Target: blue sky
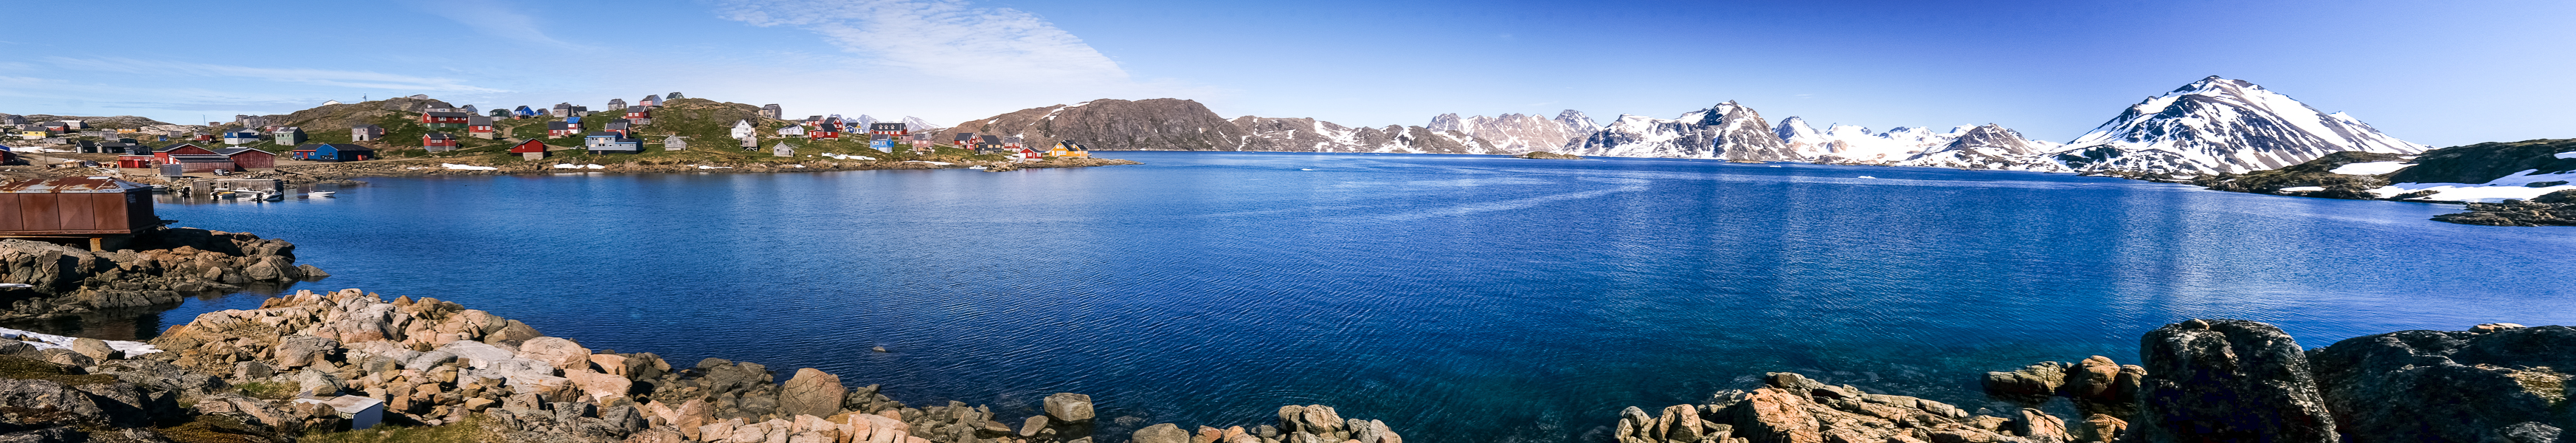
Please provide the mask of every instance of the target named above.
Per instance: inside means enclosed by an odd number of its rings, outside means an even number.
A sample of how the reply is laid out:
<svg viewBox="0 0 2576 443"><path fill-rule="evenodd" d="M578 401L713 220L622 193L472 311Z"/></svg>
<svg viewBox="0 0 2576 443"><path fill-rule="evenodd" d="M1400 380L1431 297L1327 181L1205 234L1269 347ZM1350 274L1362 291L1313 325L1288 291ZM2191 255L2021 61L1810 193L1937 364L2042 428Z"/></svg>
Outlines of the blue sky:
<svg viewBox="0 0 2576 443"><path fill-rule="evenodd" d="M588 104L681 90L693 97L757 104L780 103L792 114L915 115L944 125L1031 107L1101 98L1190 98L1222 114L1317 118L1353 126L1421 125L1437 114L1487 115L1581 110L1604 122L1622 113L1665 117L1733 99L1770 118L1888 127L1999 123L2037 138L2066 142L2132 104L2210 74L2250 80L2329 112L2346 111L2397 137L2434 146L2576 135L2576 32L2565 31L2576 2L2223 2L2209 1L1849 2L1740 2L1304 1L1294 2L855 0L560 1L400 0L380 2L93 2L83 9L145 11L194 23L100 21L69 14L56 20L18 20L0 36L0 113L146 116L171 122L298 110L326 101L418 94L483 106Z"/></svg>

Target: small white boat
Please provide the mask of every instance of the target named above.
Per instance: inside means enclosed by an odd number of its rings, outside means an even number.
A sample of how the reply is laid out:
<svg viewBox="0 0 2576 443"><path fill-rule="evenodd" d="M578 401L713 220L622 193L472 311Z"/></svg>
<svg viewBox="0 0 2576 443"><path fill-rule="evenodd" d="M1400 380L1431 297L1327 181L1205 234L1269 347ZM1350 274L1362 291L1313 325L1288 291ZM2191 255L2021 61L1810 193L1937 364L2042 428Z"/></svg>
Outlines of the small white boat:
<svg viewBox="0 0 2576 443"><path fill-rule="evenodd" d="M34 285L17 283L0 283L0 289L9 289L32 288Z"/></svg>
<svg viewBox="0 0 2576 443"><path fill-rule="evenodd" d="M284 196L283 192L261 191L258 197L260 200L267 201L282 201Z"/></svg>
<svg viewBox="0 0 2576 443"><path fill-rule="evenodd" d="M334 198L336 191L317 191L307 193L308 196L315 197Z"/></svg>

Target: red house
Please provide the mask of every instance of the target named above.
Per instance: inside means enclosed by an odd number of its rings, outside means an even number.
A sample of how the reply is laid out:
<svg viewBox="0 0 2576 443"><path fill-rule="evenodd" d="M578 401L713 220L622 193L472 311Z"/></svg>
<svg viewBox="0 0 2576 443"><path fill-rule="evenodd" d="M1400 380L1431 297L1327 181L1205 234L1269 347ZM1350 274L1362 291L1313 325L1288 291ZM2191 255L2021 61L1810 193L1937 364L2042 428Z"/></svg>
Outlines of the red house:
<svg viewBox="0 0 2576 443"><path fill-rule="evenodd" d="M153 155L154 163L165 165L179 163L171 155L218 155L215 151L189 143L182 143L172 145L156 150Z"/></svg>
<svg viewBox="0 0 2576 443"><path fill-rule="evenodd" d="M545 158L548 154L549 150L549 146L544 144L538 140L532 139L523 142L510 148L509 152L522 155L525 160L537 160Z"/></svg>
<svg viewBox="0 0 2576 443"><path fill-rule="evenodd" d="M275 167L276 156L272 153L257 149L249 148L229 148L216 151L217 153L231 158L233 163L238 170L263 169L271 169Z"/></svg>
<svg viewBox="0 0 2576 443"><path fill-rule="evenodd" d="M650 119L650 108L646 106L632 106L627 109L624 118L632 120Z"/></svg>
<svg viewBox="0 0 2576 443"><path fill-rule="evenodd" d="M441 133L430 133L422 136L422 144L425 149L434 152L438 152L455 149L458 145L458 140L449 134Z"/></svg>
<svg viewBox="0 0 2576 443"><path fill-rule="evenodd" d="M817 140L826 139L839 139L841 134L840 129L835 125L823 124L825 125L817 125L807 131L808 138Z"/></svg>
<svg viewBox="0 0 2576 443"><path fill-rule="evenodd" d="M553 122L548 122L548 137L562 137L576 135L581 132L580 127L566 122L558 121Z"/></svg>
<svg viewBox="0 0 2576 443"><path fill-rule="evenodd" d="M495 124L487 117L478 117L467 127L469 134L478 138L493 139L497 132Z"/></svg>
<svg viewBox="0 0 2576 443"><path fill-rule="evenodd" d="M151 168L154 164L154 157L146 155L119 155L117 162L117 168Z"/></svg>

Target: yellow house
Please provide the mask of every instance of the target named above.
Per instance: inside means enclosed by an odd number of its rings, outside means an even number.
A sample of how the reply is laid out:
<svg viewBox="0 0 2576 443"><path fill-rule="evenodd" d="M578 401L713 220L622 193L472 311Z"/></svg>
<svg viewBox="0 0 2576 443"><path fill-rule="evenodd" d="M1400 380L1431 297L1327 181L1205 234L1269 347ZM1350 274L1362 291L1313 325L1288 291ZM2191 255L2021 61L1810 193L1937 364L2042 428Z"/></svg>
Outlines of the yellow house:
<svg viewBox="0 0 2576 443"><path fill-rule="evenodd" d="M39 130L40 131L21 131L20 136L24 139L28 139L30 140L47 138L50 134L48 132Z"/></svg>
<svg viewBox="0 0 2576 443"><path fill-rule="evenodd" d="M1089 157L1088 148L1068 141L1061 141L1045 154L1049 157L1076 157L1085 158Z"/></svg>

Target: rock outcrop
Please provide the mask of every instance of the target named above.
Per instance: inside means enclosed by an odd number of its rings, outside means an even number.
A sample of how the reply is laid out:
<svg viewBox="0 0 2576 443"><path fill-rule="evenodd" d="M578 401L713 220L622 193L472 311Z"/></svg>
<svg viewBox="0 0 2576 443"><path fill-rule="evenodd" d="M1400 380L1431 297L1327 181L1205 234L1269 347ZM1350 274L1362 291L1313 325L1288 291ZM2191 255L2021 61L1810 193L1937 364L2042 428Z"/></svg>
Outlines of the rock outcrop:
<svg viewBox="0 0 2576 443"><path fill-rule="evenodd" d="M353 289L328 293L300 292L267 300L260 309L213 312L165 332L151 343L168 351L96 366L153 375L135 383L195 401L200 414L222 413L271 438L336 429L314 417L335 415L252 393L322 396L355 395L383 401L388 423L423 425L475 424L494 428L510 441L649 441L889 443L1039 443L1092 441L1093 399L1065 392L1047 397L1042 415L1006 422L989 407L950 402L942 406L911 407L879 393L877 385L849 388L842 377L812 368L798 369L782 384L765 365L711 358L677 369L652 353L618 353L587 348L570 339L542 335L530 325L434 298L389 300ZM1201 428L1197 436L1169 423L1136 434L1175 443L1306 443L1327 442L1402 443L1383 422L1341 419L1329 406L1294 406L1277 427ZM86 359L70 350L56 349L51 353Z"/></svg>
<svg viewBox="0 0 2576 443"><path fill-rule="evenodd" d="M135 237L131 249L101 252L49 243L0 238L0 283L27 284L31 288L0 290L0 321L79 314L108 309L173 306L189 295L236 292L258 285L276 285L323 274L311 265L295 265L294 245L281 240L260 238L256 235L187 228L163 228Z"/></svg>
<svg viewBox="0 0 2576 443"><path fill-rule="evenodd" d="M2562 190L2543 195L2529 200L2508 200L2497 203L2465 203L2468 212L2437 215L2432 220L2452 223L2495 226L2576 226L2576 190Z"/></svg>
<svg viewBox="0 0 2576 443"><path fill-rule="evenodd" d="M2351 338L2314 351L2312 360L2325 403L2351 443L2443 441L2484 442L2527 442L2530 435L2555 434L2576 426L2576 415L2567 414L2566 368L2576 368L2576 329L2560 326L2483 325L2474 331L2405 331Z"/></svg>
<svg viewBox="0 0 2576 443"><path fill-rule="evenodd" d="M2140 389L2138 419L2130 422L2145 442L2338 442L2336 424L2320 394L2303 349L2286 332L2267 324L2247 320L2190 320L2151 331L2141 339L2141 356L2145 373Z"/></svg>

